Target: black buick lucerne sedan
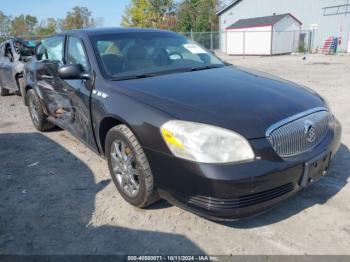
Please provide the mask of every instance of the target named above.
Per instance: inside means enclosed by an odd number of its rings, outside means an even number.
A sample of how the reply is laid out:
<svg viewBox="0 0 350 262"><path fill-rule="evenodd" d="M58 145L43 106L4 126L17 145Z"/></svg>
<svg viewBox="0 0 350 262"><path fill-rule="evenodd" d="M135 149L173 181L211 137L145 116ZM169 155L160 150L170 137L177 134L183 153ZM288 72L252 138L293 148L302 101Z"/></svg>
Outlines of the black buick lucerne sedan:
<svg viewBox="0 0 350 262"><path fill-rule="evenodd" d="M42 132L56 126L68 130L96 153L106 158L112 178L122 197L131 204L138 207L145 207L161 198L193 212L212 219L233 219L252 215L272 207L325 175L340 144L341 127L323 98L313 91L276 77L227 64L202 47L175 33L168 31L132 28L134 29L121 29L73 30L44 39L36 48L36 57L27 67L26 101L34 126Z"/></svg>

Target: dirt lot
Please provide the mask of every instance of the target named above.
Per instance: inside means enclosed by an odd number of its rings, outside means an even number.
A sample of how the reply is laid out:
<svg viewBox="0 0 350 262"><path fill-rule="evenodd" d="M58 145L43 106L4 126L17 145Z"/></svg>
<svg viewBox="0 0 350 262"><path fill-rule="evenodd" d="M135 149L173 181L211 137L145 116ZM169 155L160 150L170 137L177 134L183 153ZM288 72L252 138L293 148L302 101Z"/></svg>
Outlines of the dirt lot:
<svg viewBox="0 0 350 262"><path fill-rule="evenodd" d="M191 254L203 253L212 254L350 254L350 187L348 183L350 166L350 101L350 56L321 56L315 55L303 60L301 56L257 57L223 57L227 60L236 64L264 71L309 86L327 98L335 114L340 120L343 126L343 143L328 175L316 184L271 211L260 216L236 222L222 223L214 223L170 205L163 201L145 210L139 210L131 206L121 199L110 179L105 161L93 153L65 131L57 130L43 134L36 132L32 125L26 107L22 105L21 98L16 96L0 97L0 254L140 254L144 253Z"/></svg>

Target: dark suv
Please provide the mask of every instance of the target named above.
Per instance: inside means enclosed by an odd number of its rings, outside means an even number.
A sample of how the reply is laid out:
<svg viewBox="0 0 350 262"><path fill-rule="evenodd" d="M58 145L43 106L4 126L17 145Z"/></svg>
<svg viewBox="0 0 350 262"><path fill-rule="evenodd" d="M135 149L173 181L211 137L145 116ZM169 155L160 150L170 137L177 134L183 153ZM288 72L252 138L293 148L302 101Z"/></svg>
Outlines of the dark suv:
<svg viewBox="0 0 350 262"><path fill-rule="evenodd" d="M44 39L36 49L36 59L28 65L26 92L30 115L36 128L43 132L56 125L69 131L98 154L106 158L113 181L124 199L135 206L145 207L158 199L163 198L184 208L213 219L229 219L252 215L275 205L325 175L340 144L341 127L322 97L310 90L272 76L240 68L227 64L202 47L175 33L166 30L132 29L73 30Z"/></svg>

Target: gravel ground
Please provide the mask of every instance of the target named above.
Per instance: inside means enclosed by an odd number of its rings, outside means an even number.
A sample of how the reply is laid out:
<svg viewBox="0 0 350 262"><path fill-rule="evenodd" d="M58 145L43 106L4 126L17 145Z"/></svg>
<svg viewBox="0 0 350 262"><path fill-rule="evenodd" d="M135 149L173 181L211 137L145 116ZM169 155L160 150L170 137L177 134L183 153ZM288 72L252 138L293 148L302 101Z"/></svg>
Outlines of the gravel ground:
<svg viewBox="0 0 350 262"><path fill-rule="evenodd" d="M304 60L299 56L253 57L227 57L222 54L223 58L235 64L260 70L309 86L327 98L335 114L343 125L343 143L333 163L332 169L325 178L278 207L260 216L236 222L217 223L206 220L162 201L145 210L136 209L122 200L111 181L105 161L91 151L65 131L57 130L46 133L39 133L33 128L26 107L22 105L21 98L16 96L0 97L0 254L157 254L161 253L172 254L333 254L350 254L350 188L348 184L350 165L350 105L349 101L350 95L350 56L327 56L313 55Z"/></svg>

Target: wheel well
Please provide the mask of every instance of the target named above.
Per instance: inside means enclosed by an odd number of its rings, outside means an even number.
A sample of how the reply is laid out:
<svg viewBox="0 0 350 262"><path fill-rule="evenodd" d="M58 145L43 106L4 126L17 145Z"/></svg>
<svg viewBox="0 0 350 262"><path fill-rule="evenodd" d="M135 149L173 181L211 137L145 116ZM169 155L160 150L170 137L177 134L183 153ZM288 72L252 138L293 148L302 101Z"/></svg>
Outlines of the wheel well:
<svg viewBox="0 0 350 262"><path fill-rule="evenodd" d="M105 154L105 142L108 131L115 126L119 125L124 123L115 118L111 117L106 117L108 118L105 118L101 121L99 129L99 137L103 155Z"/></svg>

